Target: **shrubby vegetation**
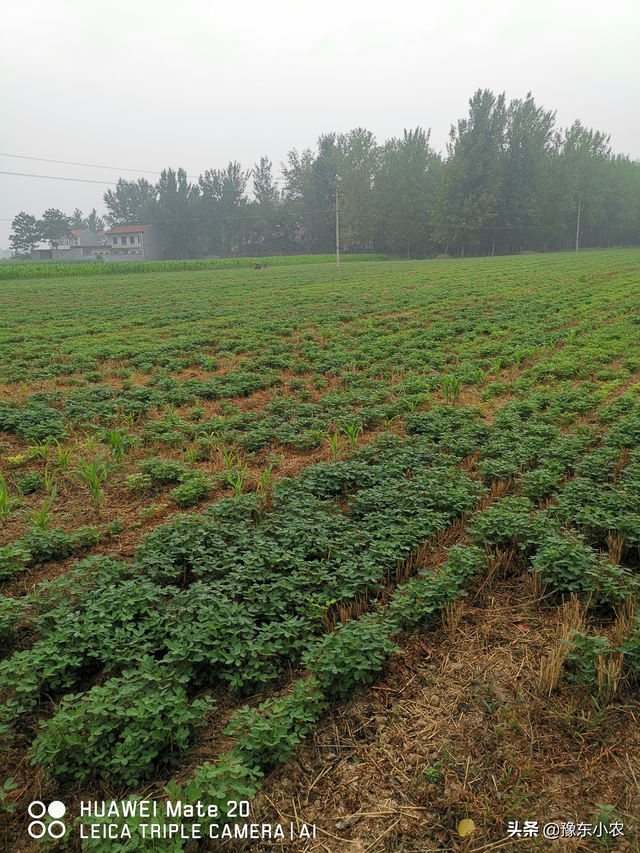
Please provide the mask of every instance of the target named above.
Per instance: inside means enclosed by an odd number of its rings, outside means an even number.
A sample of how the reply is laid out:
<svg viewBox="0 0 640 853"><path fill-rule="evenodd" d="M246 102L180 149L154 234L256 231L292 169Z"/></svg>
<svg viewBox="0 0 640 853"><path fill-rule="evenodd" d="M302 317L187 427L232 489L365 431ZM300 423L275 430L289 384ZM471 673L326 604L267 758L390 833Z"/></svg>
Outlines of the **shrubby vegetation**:
<svg viewBox="0 0 640 853"><path fill-rule="evenodd" d="M95 687L85 694L65 696L53 718L42 723L43 730L35 740L32 749L33 760L45 767L61 781L83 781L93 770L116 782L134 786L151 774L159 764L175 763L188 746L190 736L195 726L204 725L206 713L211 710L211 702L196 700L189 705L181 683L189 679L185 676L163 672L151 658L145 656L136 669L124 670L121 677L109 679L103 687Z"/></svg>

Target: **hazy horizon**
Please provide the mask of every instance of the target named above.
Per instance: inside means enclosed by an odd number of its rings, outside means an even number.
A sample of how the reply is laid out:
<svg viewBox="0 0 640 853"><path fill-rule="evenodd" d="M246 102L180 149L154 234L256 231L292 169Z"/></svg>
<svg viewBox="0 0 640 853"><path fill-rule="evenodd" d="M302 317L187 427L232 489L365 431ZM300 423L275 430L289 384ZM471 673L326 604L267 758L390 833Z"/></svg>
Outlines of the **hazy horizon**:
<svg viewBox="0 0 640 853"><path fill-rule="evenodd" d="M318 10L299 10L279 0L267 6L248 0L227 8L196 0L178 6L165 2L113 3L94 12L75 0L60 0L55 4L30 0L5 10L0 61L5 83L1 92L0 153L117 167L112 170L78 167L0 155L0 171L108 182L145 176L152 180L164 167L183 167L192 177L237 159L246 170L266 154L273 162L276 176L289 150L314 147L319 134L362 126L373 132L380 143L418 125L431 130L431 145L444 153L451 124L467 115L469 98L478 87L506 93L507 99L524 98L530 90L539 105L556 112L557 127L568 127L575 120L608 134L613 152L640 159L640 98L640 62L636 45L640 8L627 0L612 0L605 12L594 2L539 3L535 6L488 0L482 6L463 0L442 7L406 0L395 4L330 2ZM0 248L7 248L12 219L22 210L39 217L50 206L71 214L74 208L102 213L105 185L0 174Z"/></svg>

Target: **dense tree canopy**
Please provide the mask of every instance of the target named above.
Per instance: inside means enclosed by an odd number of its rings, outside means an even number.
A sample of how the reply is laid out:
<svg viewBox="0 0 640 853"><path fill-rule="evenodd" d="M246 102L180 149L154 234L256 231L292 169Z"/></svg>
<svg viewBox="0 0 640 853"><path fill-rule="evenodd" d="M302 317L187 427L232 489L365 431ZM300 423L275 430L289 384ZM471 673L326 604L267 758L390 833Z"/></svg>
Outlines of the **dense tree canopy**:
<svg viewBox="0 0 640 853"><path fill-rule="evenodd" d="M453 125L444 159L429 146L429 133L420 126L380 145L370 131L359 127L345 134L327 133L319 137L316 149L291 150L281 168L282 184L278 186L271 161L265 156L247 172L236 161L221 169L206 170L196 183L190 183L183 168L163 170L159 182L119 180L116 189L104 193L108 226L155 223L163 236L165 257L177 258L242 252L256 254L281 251L332 252L335 248L335 198L338 189L340 209L340 241L343 249L422 257L443 252L461 255L555 250L575 247L580 212L579 238L581 247L640 244L640 163L612 153L607 135L576 122L566 130L555 126L555 114L537 105L530 92L524 100L506 101L505 95L479 89L469 101L469 115ZM49 210L41 222L23 212L14 220L13 248L26 250L37 243ZM68 223L97 230L102 224L94 211L86 219L78 209ZM52 242L53 220L48 226L48 239Z"/></svg>
<svg viewBox="0 0 640 853"><path fill-rule="evenodd" d="M10 237L10 241L11 247L15 253L30 252L43 238L43 226L41 221L39 221L33 216L22 211L13 219L12 224L13 232Z"/></svg>
<svg viewBox="0 0 640 853"><path fill-rule="evenodd" d="M43 213L42 223L42 237L47 240L52 248L57 248L62 238L71 236L71 232L73 225L73 220L57 209L51 208Z"/></svg>

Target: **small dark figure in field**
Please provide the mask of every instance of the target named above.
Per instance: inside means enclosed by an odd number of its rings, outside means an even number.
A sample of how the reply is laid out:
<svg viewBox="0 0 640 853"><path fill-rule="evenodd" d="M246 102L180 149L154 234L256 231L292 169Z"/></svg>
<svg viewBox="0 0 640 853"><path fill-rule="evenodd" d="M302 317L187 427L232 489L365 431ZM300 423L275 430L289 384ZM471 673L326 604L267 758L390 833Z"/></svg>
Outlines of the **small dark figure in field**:
<svg viewBox="0 0 640 853"><path fill-rule="evenodd" d="M259 269L261 268L261 264L259 262L255 262L254 265L254 269Z"/></svg>

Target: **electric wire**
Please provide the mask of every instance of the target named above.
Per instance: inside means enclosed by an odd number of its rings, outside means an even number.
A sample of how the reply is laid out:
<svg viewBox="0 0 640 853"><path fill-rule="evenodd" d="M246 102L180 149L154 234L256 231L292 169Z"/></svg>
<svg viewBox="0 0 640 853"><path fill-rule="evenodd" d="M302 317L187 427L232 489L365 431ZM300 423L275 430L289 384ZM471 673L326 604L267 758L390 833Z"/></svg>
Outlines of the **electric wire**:
<svg viewBox="0 0 640 853"><path fill-rule="evenodd" d="M7 175L53 180L58 180L76 182L98 184L116 186L118 182L108 181L104 181L92 179L65 177L60 176L40 175L25 173L18 173L6 171L0 171L0 174Z"/></svg>
<svg viewBox="0 0 640 853"><path fill-rule="evenodd" d="M124 167L117 167L93 164L80 163L72 161L63 161L54 159L4 153L0 151L0 156L37 161L42 162L52 163L90 168L131 172L156 175L160 175L162 170L133 169ZM194 176L188 175L190 179L198 179Z"/></svg>
<svg viewBox="0 0 640 853"><path fill-rule="evenodd" d="M89 164L43 158L31 157L0 152L0 156L77 166L152 174L161 174L150 170L139 170L121 167L115 167L93 164ZM190 217L186 219L176 219L164 218L148 219L149 223L174 222L219 222L262 218L265 214L235 215L231 217L200 218L196 217ZM553 223L541 225L485 225L479 226L478 230L482 231L493 230L539 230L572 227L574 223ZM60 180L74 182L117 186L117 182L91 179L9 172L0 170L0 174L51 180ZM277 216L305 216L326 213L334 213L332 208L312 211L295 211L289 212L279 211ZM385 222L400 222L416 225L427 225L424 221L394 217L385 217ZM0 221L12 222L12 219L0 218ZM505 211L501 210L497 213L505 215ZM196 177L187 175L192 179Z"/></svg>

